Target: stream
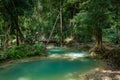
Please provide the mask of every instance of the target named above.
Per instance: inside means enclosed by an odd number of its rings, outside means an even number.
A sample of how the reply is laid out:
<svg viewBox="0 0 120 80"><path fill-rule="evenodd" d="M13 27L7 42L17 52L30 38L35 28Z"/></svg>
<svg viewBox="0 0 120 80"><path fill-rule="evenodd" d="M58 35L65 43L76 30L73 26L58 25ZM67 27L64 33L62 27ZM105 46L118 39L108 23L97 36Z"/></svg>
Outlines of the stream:
<svg viewBox="0 0 120 80"><path fill-rule="evenodd" d="M26 62L22 63L14 64L5 68L0 69L0 80L81 80L79 76L79 75L90 71L91 70L96 68L99 67L101 62L100 61L85 57L89 55L89 54L85 52L73 51L67 50L57 47L49 50L48 51L49 56L45 59L37 61Z"/></svg>

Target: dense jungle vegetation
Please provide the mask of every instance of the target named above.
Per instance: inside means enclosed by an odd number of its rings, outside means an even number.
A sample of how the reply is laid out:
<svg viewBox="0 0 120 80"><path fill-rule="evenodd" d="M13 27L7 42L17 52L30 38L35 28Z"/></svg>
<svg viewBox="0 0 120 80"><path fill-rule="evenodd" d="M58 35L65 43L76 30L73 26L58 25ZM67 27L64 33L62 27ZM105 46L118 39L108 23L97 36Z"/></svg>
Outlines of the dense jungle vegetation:
<svg viewBox="0 0 120 80"><path fill-rule="evenodd" d="M56 46L60 46L64 47L65 46L73 48L75 48L78 46L84 46L91 55L101 59L109 59L111 63L115 65L120 66L120 34L120 0L0 0L0 60L11 59L16 59L33 56L43 56L47 55L46 50L46 46L50 44L54 44Z"/></svg>

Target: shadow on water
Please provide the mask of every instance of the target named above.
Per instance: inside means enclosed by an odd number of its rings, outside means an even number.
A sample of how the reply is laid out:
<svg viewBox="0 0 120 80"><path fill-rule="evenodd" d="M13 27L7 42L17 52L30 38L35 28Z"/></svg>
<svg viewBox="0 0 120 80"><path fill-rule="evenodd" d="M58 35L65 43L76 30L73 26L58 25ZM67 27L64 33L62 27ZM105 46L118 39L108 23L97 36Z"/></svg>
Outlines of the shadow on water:
<svg viewBox="0 0 120 80"><path fill-rule="evenodd" d="M99 61L92 59L84 58L80 58L72 60L68 59L59 59L55 58L55 59L46 58L46 59L38 61L28 62L27 63L15 64L4 69L0 69L0 80L79 80L77 76L75 75L80 74L87 72L92 69L95 69L93 68L100 66ZM74 54L72 53L79 54L84 54L86 53L74 52L69 51L59 48L54 48L56 49L52 49L47 52L51 55L52 54Z"/></svg>

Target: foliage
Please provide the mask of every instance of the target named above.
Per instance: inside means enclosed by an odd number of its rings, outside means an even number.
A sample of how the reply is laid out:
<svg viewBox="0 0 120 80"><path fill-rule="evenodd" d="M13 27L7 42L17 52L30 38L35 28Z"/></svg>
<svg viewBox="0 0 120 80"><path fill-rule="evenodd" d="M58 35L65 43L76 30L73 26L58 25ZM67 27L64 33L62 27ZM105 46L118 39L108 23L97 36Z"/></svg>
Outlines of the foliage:
<svg viewBox="0 0 120 80"><path fill-rule="evenodd" d="M42 52L45 52L45 48L44 51L41 44L39 46L38 44L36 45L37 44L33 45L33 47L29 46L31 45L26 45L14 46L11 48L9 48L5 50L5 55L6 53L7 58L18 59L18 58L22 58L30 56L34 56L42 54L46 54Z"/></svg>
<svg viewBox="0 0 120 80"><path fill-rule="evenodd" d="M6 51L5 52L8 58L14 58L12 59L17 58L22 58L27 56L27 53L29 53L28 49L26 47L22 46L13 46L12 48L6 49Z"/></svg>
<svg viewBox="0 0 120 80"><path fill-rule="evenodd" d="M53 39L58 42L62 41L61 36L64 40L68 37L73 37L75 41L88 43L93 41L93 36L99 38L94 42L96 42L100 39L102 43L102 38L105 43L116 43L116 41L119 41L120 32L119 34L120 26L120 0L0 0L0 40L2 48L6 48L5 50L5 54L6 54L8 58L15 58L13 59L27 57L29 56L42 55L46 54L44 46L41 44L39 44L39 41L44 40L48 40L48 39L53 28L53 26L55 26L51 39ZM117 57L115 56L113 62L116 58L119 62L117 51L111 55L107 54L110 56L116 55L117 55ZM22 42L20 43L25 45L16 46L15 44L15 40L20 42ZM60 10L62 14L62 28L61 30L60 24L61 26ZM6 47L12 46L10 49ZM56 19L58 15L58 19L56 21ZM8 33L9 29L11 31ZM61 32L62 29L62 34ZM2 57L1 55L0 58Z"/></svg>
<svg viewBox="0 0 120 80"><path fill-rule="evenodd" d="M1 27L0 29L3 35L4 31L2 28L5 28L4 23L4 21L7 21L6 28L7 30L10 24L12 26L10 35L15 37L16 31L15 32L16 27L15 24L16 22L14 14L19 16L18 19L19 26L23 36L26 43L32 44L39 40L43 37L46 39L48 39L56 19L57 15L59 15L60 7L60 1L62 5L62 6L63 28L62 27L63 32L62 34L64 39L69 36L71 36L75 37L75 39L82 41L88 39L87 41L89 42L89 37L91 41L91 39L93 31L98 27L102 29L105 29L113 27L114 28L113 30L112 28L113 32L115 28L120 26L119 19L120 21L120 15L119 17L120 12L119 2L118 0L103 0L99 1L95 0L57 0L56 1L52 0L45 0L47 1L41 0L16 0L1 0L0 2L1 6L0 7L1 8L0 15L1 13L0 20ZM55 27L52 37L52 39L59 41L61 36L60 33L60 18L59 18ZM19 33L20 39L21 37L21 33Z"/></svg>
<svg viewBox="0 0 120 80"><path fill-rule="evenodd" d="M0 60L4 59L3 58L1 54L2 52L2 51L0 49Z"/></svg>
<svg viewBox="0 0 120 80"><path fill-rule="evenodd" d="M111 29L105 29L103 30L103 34L104 40L102 40L106 43L116 43L116 36L117 38L115 30L110 28ZM112 35L109 35L110 34Z"/></svg>
<svg viewBox="0 0 120 80"><path fill-rule="evenodd" d="M39 55L45 54L46 52L44 51L46 51L42 44L35 44L33 45L34 49L34 52L33 50L34 54Z"/></svg>
<svg viewBox="0 0 120 80"><path fill-rule="evenodd" d="M20 36L20 40L22 41L24 37L24 35L23 35L19 25L19 18L22 16L27 15L28 16L32 14L33 13L34 3L36 0L32 1L34 0L16 0L18 1L14 0L1 0L1 5L3 6L0 7L1 11L0 10L2 18L4 21L5 25L4 26L7 31L6 27L7 28L10 29L10 34L15 34L16 36L16 41L18 46L19 44L19 40L18 40Z"/></svg>

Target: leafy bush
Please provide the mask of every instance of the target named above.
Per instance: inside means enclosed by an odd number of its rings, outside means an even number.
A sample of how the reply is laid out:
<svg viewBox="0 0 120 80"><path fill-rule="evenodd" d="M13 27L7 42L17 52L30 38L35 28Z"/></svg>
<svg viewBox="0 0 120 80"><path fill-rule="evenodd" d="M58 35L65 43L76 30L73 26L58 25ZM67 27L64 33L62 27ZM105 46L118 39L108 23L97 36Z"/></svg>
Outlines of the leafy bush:
<svg viewBox="0 0 120 80"><path fill-rule="evenodd" d="M2 55L1 54L0 57L0 61L2 59ZM0 54L3 52L1 51L0 49Z"/></svg>
<svg viewBox="0 0 120 80"><path fill-rule="evenodd" d="M42 45L43 44L34 44L33 46L27 45L14 46L11 48L6 49L5 52L7 56L7 58L11 58L14 59L26 57L30 56L41 55L45 54L45 50Z"/></svg>
<svg viewBox="0 0 120 80"><path fill-rule="evenodd" d="M2 60L6 59L6 56L4 54L2 50L0 50L0 60Z"/></svg>
<svg viewBox="0 0 120 80"><path fill-rule="evenodd" d="M28 54L29 52L25 46L21 45L19 46L14 46L11 48L6 49L5 52L8 58L19 58L26 57L27 56L27 52Z"/></svg>
<svg viewBox="0 0 120 80"><path fill-rule="evenodd" d="M2 60L2 55L0 55L0 60Z"/></svg>
<svg viewBox="0 0 120 80"><path fill-rule="evenodd" d="M34 54L38 55L42 55L47 52L44 51L46 51L42 44L34 44L33 46L34 48L34 52L33 50Z"/></svg>
<svg viewBox="0 0 120 80"><path fill-rule="evenodd" d="M117 38L115 30L111 29L104 29L103 32L103 38L104 36L103 40L104 42L108 42L109 44L109 42L114 43L116 42L116 36Z"/></svg>
<svg viewBox="0 0 120 80"><path fill-rule="evenodd" d="M0 60L5 60L6 58L6 56L1 54L0 55Z"/></svg>

